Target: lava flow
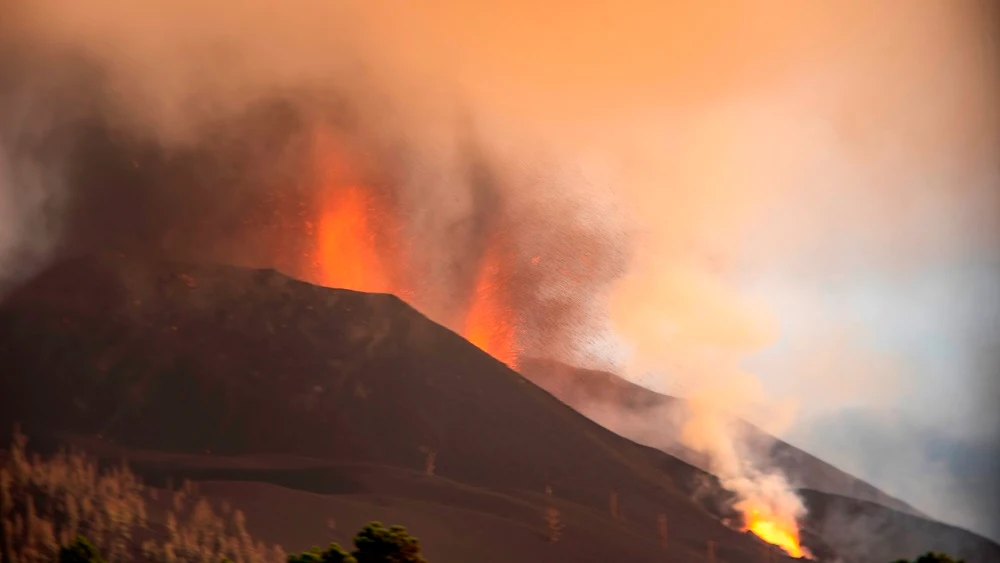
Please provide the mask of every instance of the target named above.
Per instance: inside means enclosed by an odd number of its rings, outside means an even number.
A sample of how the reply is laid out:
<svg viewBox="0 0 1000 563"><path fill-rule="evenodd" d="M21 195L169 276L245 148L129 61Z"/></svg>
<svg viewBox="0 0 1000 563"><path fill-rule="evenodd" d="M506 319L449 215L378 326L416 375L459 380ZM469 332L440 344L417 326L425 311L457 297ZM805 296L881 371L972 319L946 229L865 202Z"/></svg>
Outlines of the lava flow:
<svg viewBox="0 0 1000 563"><path fill-rule="evenodd" d="M795 521L765 516L760 510L749 510L744 516L746 522L745 529L750 531L766 542L777 546L784 550L790 556L796 558L806 557L807 553L800 543L798 527Z"/></svg>

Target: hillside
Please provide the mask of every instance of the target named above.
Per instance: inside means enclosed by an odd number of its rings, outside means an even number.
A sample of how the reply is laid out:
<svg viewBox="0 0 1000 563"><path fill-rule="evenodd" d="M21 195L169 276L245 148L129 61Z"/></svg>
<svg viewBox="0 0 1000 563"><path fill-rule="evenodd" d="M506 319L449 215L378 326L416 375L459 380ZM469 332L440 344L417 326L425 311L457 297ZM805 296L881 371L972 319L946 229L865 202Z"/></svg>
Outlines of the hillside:
<svg viewBox="0 0 1000 563"><path fill-rule="evenodd" d="M7 297L0 307L0 422L6 432L16 420L44 445L71 442L113 460L126 456L151 483L189 478L261 516L260 536L298 550L322 513L351 524L380 515L401 521L428 538L436 563L465 562L476 545L500 562L515 544L521 561L603 561L618 557L638 561L662 559L656 535L656 517L665 513L670 521L671 552L685 560L703 560L707 541L715 542L717 561L759 561L763 545L755 538L721 525L720 518L730 515L712 477L687 462L616 436L392 296L326 289L299 282L277 273L219 266L139 263L102 256L60 263ZM816 553L831 556L873 537L865 528L831 539L814 533L825 521L811 521L802 541ZM541 515L546 502L557 503L567 522L566 541L550 546L544 541ZM960 530L961 539L985 553L1000 553L995 545ZM618 497L626 521L608 516L609 495ZM921 545L935 549L937 524L929 523ZM816 492L816 513L833 501L831 496ZM908 557L911 544L903 542L886 549ZM430 451L434 453L434 476L423 474ZM862 555L844 561L877 561ZM548 485L555 491L551 500L543 496Z"/></svg>
<svg viewBox="0 0 1000 563"><path fill-rule="evenodd" d="M968 561L1000 561L1000 550L994 543L962 529L934 521L911 506L811 455L766 433L750 423L737 421L746 441L755 453L763 453L768 463L782 471L800 491L809 509L809 527L836 549L838 554L846 560L892 561L920 551L931 542L938 551L959 554ZM551 360L531 358L522 361L519 367L521 373L582 414L632 440L661 450L701 468L708 468L707 460L698 453L683 446L673 437L679 435L685 405L682 399L654 392L606 371L582 369Z"/></svg>
<svg viewBox="0 0 1000 563"><path fill-rule="evenodd" d="M608 372L576 368L551 360L532 358L521 361L520 372L531 380L583 414L637 442L661 449L699 467L706 468L705 460L672 439L680 433L676 425L683 415L684 403L681 399L652 391ZM928 517L908 504L767 433L747 422L739 421L743 436L756 452L762 452L769 463L783 471L795 486L876 503L900 512L923 518Z"/></svg>

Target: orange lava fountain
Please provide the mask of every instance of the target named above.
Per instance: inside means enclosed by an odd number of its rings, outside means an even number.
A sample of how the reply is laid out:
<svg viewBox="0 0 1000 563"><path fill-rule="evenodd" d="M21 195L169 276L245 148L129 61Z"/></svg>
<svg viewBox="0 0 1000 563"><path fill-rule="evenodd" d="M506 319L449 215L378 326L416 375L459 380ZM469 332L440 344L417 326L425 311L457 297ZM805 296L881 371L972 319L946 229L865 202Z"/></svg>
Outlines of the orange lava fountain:
<svg viewBox="0 0 1000 563"><path fill-rule="evenodd" d="M373 200L363 188L356 186L340 187L328 198L319 221L317 231L320 275L322 284L328 286L368 292L392 292L393 288L386 268L383 264L371 218L376 216Z"/></svg>
<svg viewBox="0 0 1000 563"><path fill-rule="evenodd" d="M808 556L807 552L800 544L798 525L794 520L772 517L765 514L758 510L751 509L744 514L746 525L745 530L749 530L764 541L779 547L792 557L801 558Z"/></svg>
<svg viewBox="0 0 1000 563"><path fill-rule="evenodd" d="M495 252L489 252L481 264L474 289L472 301L466 313L463 336L473 344L509 366L515 369L518 354L516 317L506 302L504 278L500 260Z"/></svg>
<svg viewBox="0 0 1000 563"><path fill-rule="evenodd" d="M312 260L318 283L325 286L368 292L405 293L400 286L397 274L400 270L398 251L398 229L391 209L363 180L356 164L359 160L347 147L340 144L331 136L319 131L314 139L320 186L315 224L311 225L315 242L314 254Z"/></svg>
<svg viewBox="0 0 1000 563"><path fill-rule="evenodd" d="M404 276L410 272L406 266L407 253L400 219L386 200L365 184L358 171L355 155L331 136L320 131L315 138L320 196L315 203L318 207L315 224L308 225L315 243L310 266L316 283L324 286L367 292L392 293L418 306L424 296L413 292L410 288L418 286ZM509 275L494 244L480 262L470 300L458 316L460 327L453 327L474 345L511 367L515 367L518 353L516 316L509 305L506 283Z"/></svg>

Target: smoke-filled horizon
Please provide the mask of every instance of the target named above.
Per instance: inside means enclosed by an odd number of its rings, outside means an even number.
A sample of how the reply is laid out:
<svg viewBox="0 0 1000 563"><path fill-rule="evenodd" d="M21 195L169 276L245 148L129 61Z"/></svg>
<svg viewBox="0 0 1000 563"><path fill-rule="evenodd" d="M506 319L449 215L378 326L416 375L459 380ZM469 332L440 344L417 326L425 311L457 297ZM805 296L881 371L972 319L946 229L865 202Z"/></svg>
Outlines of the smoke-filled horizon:
<svg viewBox="0 0 1000 563"><path fill-rule="evenodd" d="M313 209L327 184L369 186L377 205L399 221L377 227L406 263L379 264L380 282L405 294L433 319L459 330L480 286L501 287L503 307L512 311L522 352L619 370L653 389L679 390L705 407L689 428L689 445L717 454L717 472L729 471L734 439L712 414L731 410L822 455L938 517L999 538L1000 517L990 499L962 487L958 468L924 463L933 454L891 430L903 424L936 429L933 438L969 448L992 443L999 437L994 386L1000 174L1000 81L995 14L975 2L726 3L514 1L499 5L443 0L412 2L306 0L288 8L270 2L89 0L71 4L34 0L14 4L0 21L0 283L23 277L60 251L111 247L142 254L180 254L273 267L316 280L312 242L325 228ZM898 459L875 458L850 436L878 434L870 426L847 430L835 445L807 429L860 409L868 423L917 449ZM316 170L317 133L330 134L348 171ZM949 487L910 487L921 476Z"/></svg>

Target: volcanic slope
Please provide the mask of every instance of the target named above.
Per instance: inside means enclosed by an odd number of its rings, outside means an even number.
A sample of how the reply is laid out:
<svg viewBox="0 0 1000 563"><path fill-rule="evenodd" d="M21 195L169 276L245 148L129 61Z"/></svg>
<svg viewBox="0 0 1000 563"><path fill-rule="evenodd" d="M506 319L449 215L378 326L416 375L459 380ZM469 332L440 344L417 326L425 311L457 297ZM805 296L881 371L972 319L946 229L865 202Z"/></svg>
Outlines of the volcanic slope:
<svg viewBox="0 0 1000 563"><path fill-rule="evenodd" d="M707 468L707 460L677 442L686 406L682 399L652 391L609 372L576 368L557 361L528 357L520 362L520 373L578 411L632 440L665 451L699 467ZM762 452L769 463L783 472L796 486L872 502L918 517L927 516L910 505L765 432L757 427L744 421L737 421L741 436L755 452Z"/></svg>
<svg viewBox="0 0 1000 563"><path fill-rule="evenodd" d="M736 420L735 425L747 447L772 467L780 470L799 489L809 509L807 526L816 532L846 560L889 561L932 550L960 555L968 561L1000 561L1000 547L987 539L956 527L936 522L908 504L742 420ZM686 405L684 400L655 392L606 371L581 369L548 359L526 358L519 363L521 374L591 419L623 436L642 444L657 448L701 468L708 468L708 459L678 442Z"/></svg>
<svg viewBox="0 0 1000 563"><path fill-rule="evenodd" d="M682 560L703 561L707 541L715 541L717 561L759 561L762 545L757 539L722 526L724 498L710 476L683 461L619 437L582 416L540 388L392 296L326 289L296 281L272 271L201 265L141 264L120 258L92 257L59 263L6 297L0 308L0 421L6 430L17 420L31 436L72 441L114 458L127 455L141 475L154 482L187 477L201 481L207 492L261 516L258 535L297 550L329 538L303 535L333 517L345 528L374 517L404 523L423 536L436 563L468 561L478 549L480 561L651 561L663 558L656 532L657 515L668 515L671 555ZM565 522L564 539L550 546L545 540L544 508L557 507ZM816 553L834 555L823 539L807 531L803 542ZM616 495L624 518L608 516L611 494ZM424 474L430 451L434 453L434 476Z"/></svg>

